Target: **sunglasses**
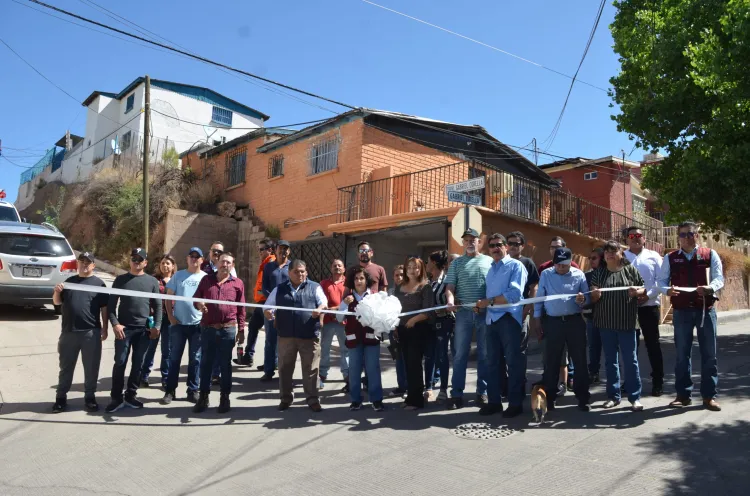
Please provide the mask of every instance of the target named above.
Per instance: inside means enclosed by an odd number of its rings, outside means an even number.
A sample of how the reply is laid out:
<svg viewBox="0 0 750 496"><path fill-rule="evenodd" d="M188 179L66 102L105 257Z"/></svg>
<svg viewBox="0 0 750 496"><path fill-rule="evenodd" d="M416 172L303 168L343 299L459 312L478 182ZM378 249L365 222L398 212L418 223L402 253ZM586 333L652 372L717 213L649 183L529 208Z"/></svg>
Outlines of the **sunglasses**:
<svg viewBox="0 0 750 496"><path fill-rule="evenodd" d="M359 253L367 253L371 251L371 249L359 249Z"/></svg>
<svg viewBox="0 0 750 496"><path fill-rule="evenodd" d="M218 255L219 256L223 254L223 251L221 250L212 250L212 252L214 255Z"/></svg>
<svg viewBox="0 0 750 496"><path fill-rule="evenodd" d="M505 246L505 243L490 243L488 245L490 249L497 248L504 246Z"/></svg>
<svg viewBox="0 0 750 496"><path fill-rule="evenodd" d="M696 233L691 231L687 232L681 232L679 233L679 237L684 239L685 238L694 237Z"/></svg>
<svg viewBox="0 0 750 496"><path fill-rule="evenodd" d="M643 237L643 234L641 233L630 233L632 234L628 234L628 238L631 239L639 239Z"/></svg>
<svg viewBox="0 0 750 496"><path fill-rule="evenodd" d="M130 259L131 262L139 264L143 262L144 260L143 258L132 256Z"/></svg>
<svg viewBox="0 0 750 496"><path fill-rule="evenodd" d="M523 245L519 242L508 242L507 245L511 247L519 247Z"/></svg>

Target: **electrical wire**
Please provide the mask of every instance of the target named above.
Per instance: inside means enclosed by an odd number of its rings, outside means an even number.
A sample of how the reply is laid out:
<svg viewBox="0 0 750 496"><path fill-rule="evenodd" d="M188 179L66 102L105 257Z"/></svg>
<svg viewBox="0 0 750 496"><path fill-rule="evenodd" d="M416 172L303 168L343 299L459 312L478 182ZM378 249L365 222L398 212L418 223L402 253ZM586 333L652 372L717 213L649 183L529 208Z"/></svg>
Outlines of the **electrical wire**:
<svg viewBox="0 0 750 496"><path fill-rule="evenodd" d="M512 57L569 79L575 79L575 76L571 76L533 61L496 47L448 29L393 9L380 5L369 0L360 0L363 2L379 8L399 15L437 29L477 44ZM604 92L608 92L605 88L580 80L577 81L581 83Z"/></svg>
<svg viewBox="0 0 750 496"><path fill-rule="evenodd" d="M313 124L323 122L330 119L318 119L318 120L275 126L254 127L250 128L232 127L231 130L246 130L269 129L274 129L304 125ZM183 119L166 114L152 108L151 111L169 118L182 122L198 126L203 126L207 125Z"/></svg>
<svg viewBox="0 0 750 496"><path fill-rule="evenodd" d="M0 37L0 42L17 57L40 76L59 90L75 101L80 103L80 101L73 96L50 79L38 70L26 60Z"/></svg>

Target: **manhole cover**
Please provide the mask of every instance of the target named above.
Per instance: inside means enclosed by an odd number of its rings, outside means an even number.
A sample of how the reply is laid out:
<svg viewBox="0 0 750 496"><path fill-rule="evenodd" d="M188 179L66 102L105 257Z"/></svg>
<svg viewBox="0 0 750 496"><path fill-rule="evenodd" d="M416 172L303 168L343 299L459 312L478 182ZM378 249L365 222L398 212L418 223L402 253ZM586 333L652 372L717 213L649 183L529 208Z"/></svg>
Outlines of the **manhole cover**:
<svg viewBox="0 0 750 496"><path fill-rule="evenodd" d="M478 440L501 439L506 438L517 432L516 430L503 427L493 427L489 424L483 423L471 423L461 425L449 432L460 438L467 439Z"/></svg>

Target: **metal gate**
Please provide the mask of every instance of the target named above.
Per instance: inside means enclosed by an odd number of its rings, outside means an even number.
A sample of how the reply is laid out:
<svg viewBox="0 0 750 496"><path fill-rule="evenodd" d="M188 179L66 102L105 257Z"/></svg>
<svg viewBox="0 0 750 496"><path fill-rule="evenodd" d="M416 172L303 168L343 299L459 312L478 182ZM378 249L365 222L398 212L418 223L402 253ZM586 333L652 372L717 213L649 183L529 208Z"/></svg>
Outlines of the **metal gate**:
<svg viewBox="0 0 750 496"><path fill-rule="evenodd" d="M330 277L330 267L333 260L337 258L343 260L346 267L346 236L343 235L324 238L318 238L307 240L291 242L291 260L300 259L307 263L308 278L313 281L318 282Z"/></svg>

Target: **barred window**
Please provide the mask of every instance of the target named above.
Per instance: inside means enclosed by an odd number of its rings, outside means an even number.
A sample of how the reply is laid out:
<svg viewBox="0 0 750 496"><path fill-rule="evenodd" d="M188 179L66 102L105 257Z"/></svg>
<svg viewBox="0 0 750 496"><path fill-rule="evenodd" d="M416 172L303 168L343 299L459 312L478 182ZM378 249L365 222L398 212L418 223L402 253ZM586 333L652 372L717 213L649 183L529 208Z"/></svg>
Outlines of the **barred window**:
<svg viewBox="0 0 750 496"><path fill-rule="evenodd" d="M226 156L226 166L225 170L226 178L226 187L231 187L245 182L246 172L246 148L241 148L229 152Z"/></svg>
<svg viewBox="0 0 750 496"><path fill-rule="evenodd" d="M268 177L271 178L283 176L284 172L283 169L284 159L284 155L275 155L269 159Z"/></svg>
<svg viewBox="0 0 750 496"><path fill-rule="evenodd" d="M338 136L327 138L327 139L310 145L309 154L309 175L316 175L337 168L338 153L340 140Z"/></svg>
<svg viewBox="0 0 750 496"><path fill-rule="evenodd" d="M232 126L232 119L233 115L232 111L219 107L213 105L212 112L212 121L215 123L226 126Z"/></svg>

